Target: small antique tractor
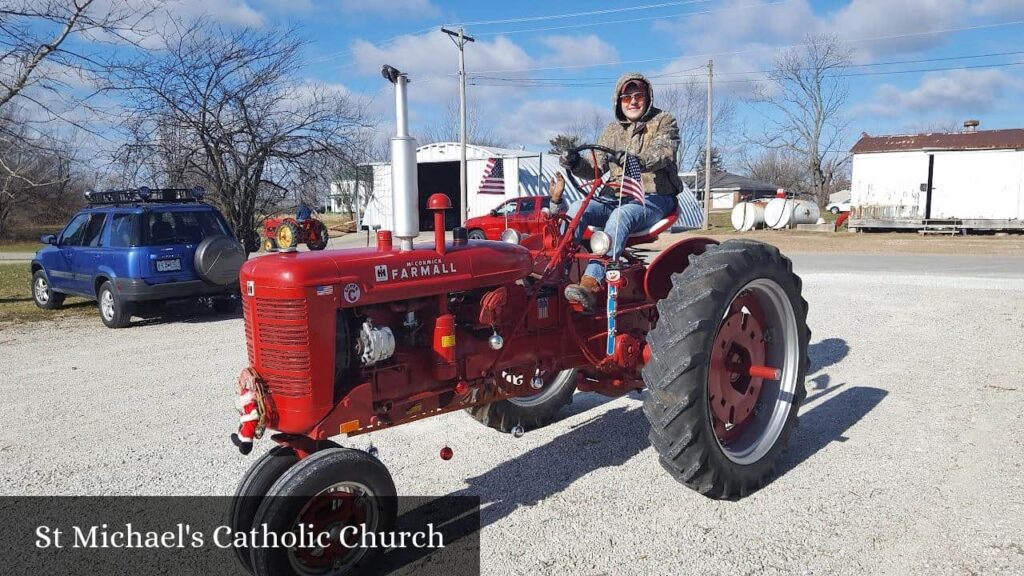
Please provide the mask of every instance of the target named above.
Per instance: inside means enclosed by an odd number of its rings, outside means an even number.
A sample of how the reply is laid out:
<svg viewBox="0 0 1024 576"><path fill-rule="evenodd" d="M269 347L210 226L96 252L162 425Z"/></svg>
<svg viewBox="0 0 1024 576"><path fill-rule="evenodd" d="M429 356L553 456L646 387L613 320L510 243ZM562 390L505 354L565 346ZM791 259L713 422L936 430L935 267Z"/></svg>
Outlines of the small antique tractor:
<svg viewBox="0 0 1024 576"><path fill-rule="evenodd" d="M309 250L314 251L322 250L327 246L329 235L327 227L321 220L314 218L299 220L289 217L284 218L269 218L264 221L264 226L262 246L264 251L268 252L293 248L302 243L306 244Z"/></svg>
<svg viewBox="0 0 1024 576"><path fill-rule="evenodd" d="M758 489L769 479L797 419L807 367L807 306L789 260L773 247L758 242L687 237L655 255L628 248L618 263L607 257L609 235L593 230L588 253L573 238L581 218L549 213L544 232L523 237L510 229L500 241L470 240L462 227L446 242L442 221L451 201L437 193L426 202L436 221L433 243L412 244L419 231L414 140L406 132L406 75L385 65L384 76L395 85L398 135L392 140L394 231L378 231L376 247L308 253L281 253L247 261L240 272L249 365L238 376L242 425L232 439L244 454L267 429L277 445L254 463L239 486L231 520L237 532L264 525L277 533L301 525L327 530L356 525L367 531L384 532L396 521L395 486L385 466L371 452L340 447L330 438L356 436L458 410L499 431L519 435L552 422L577 389L616 397L643 389L643 411L651 425L649 437L665 469L681 483L712 498L738 498ZM375 562L376 550L333 544L317 549L236 548L240 562L254 574L356 573ZM562 298L563 288L577 280L588 259L604 259L608 272L600 311L587 313ZM649 242L672 224L675 214L629 239L629 244ZM598 174L584 196L588 203L601 186ZM440 458L451 459L451 448L443 446Z"/></svg>

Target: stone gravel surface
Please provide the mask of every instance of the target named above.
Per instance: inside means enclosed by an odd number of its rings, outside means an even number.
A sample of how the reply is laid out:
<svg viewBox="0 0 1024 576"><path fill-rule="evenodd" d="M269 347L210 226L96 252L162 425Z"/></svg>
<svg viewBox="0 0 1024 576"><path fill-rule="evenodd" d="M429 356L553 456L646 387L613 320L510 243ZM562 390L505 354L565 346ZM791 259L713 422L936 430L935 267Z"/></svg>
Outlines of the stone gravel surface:
<svg viewBox="0 0 1024 576"><path fill-rule="evenodd" d="M460 412L347 441L353 448L376 444L402 495L470 494L483 499L482 570L484 575L561 574L876 574L897 575L1024 574L1024 329L1024 265L993 276L957 272L955 264L934 272L923 255L917 266L847 272L827 258L794 259L803 278L812 330L808 399L776 480L738 503L709 500L674 482L661 468L646 438L648 429L637 395L613 400L582 393L558 423L518 439L491 431ZM154 495L231 494L247 466L272 443L263 440L252 455L242 458L227 439L237 424L232 383L246 361L241 317L199 312L162 320L138 321L126 330L107 330L96 318L0 327L0 493L8 495ZM436 454L447 443L456 456L445 463Z"/></svg>

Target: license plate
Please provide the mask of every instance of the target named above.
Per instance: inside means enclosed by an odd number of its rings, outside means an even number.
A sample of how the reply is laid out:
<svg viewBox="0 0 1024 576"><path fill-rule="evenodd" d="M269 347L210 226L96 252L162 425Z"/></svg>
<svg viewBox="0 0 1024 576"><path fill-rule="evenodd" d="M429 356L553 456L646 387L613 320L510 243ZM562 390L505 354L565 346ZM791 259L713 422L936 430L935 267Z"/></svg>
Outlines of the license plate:
<svg viewBox="0 0 1024 576"><path fill-rule="evenodd" d="M156 269L158 272L162 272L181 271L181 266L180 259L168 259L164 260L156 260Z"/></svg>

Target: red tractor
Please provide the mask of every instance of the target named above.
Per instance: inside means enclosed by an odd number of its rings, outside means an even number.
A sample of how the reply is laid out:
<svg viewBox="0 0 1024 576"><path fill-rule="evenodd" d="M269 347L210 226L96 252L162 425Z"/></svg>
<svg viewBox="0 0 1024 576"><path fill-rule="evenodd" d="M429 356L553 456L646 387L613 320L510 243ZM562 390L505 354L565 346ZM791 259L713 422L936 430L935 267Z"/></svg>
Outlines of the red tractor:
<svg viewBox="0 0 1024 576"><path fill-rule="evenodd" d="M653 257L629 248L620 262L608 262L606 304L600 312L586 314L561 297L565 286L577 279L589 258L605 258L602 242L591 239L592 253L572 241L579 219L550 215L542 232L524 238L509 230L501 241L471 240L463 227L446 243L442 222L451 201L438 193L427 200L435 218L435 242L412 245L419 231L414 146L404 122L406 76L387 66L384 75L396 85L398 136L392 140L395 231L378 231L376 247L315 253L283 253L248 261L241 271L248 364L238 378L243 425L232 439L244 454L267 429L277 445L255 462L239 486L231 522L239 532L263 525L278 533L302 525L325 528L356 524L373 533L388 530L395 522L395 486L385 466L372 453L341 447L329 439L360 435L462 409L488 428L516 435L551 423L576 389L615 397L643 389L643 410L651 425L650 438L664 468L681 483L711 498L740 498L765 484L786 445L804 396L809 333L800 279L777 248L753 241L686 238ZM352 573L373 562L374 550L331 545L307 554L295 549L237 548L239 559L253 573L263 575L317 572ZM646 242L671 225L671 217L629 241ZM600 184L597 180L584 192L589 202ZM440 458L448 460L453 452L445 445Z"/></svg>
<svg viewBox="0 0 1024 576"><path fill-rule="evenodd" d="M293 248L302 243L306 244L309 250L314 251L323 250L327 245L329 238L329 233L325 223L315 218L309 218L301 221L291 217L283 218L269 218L264 221L262 248L268 252Z"/></svg>

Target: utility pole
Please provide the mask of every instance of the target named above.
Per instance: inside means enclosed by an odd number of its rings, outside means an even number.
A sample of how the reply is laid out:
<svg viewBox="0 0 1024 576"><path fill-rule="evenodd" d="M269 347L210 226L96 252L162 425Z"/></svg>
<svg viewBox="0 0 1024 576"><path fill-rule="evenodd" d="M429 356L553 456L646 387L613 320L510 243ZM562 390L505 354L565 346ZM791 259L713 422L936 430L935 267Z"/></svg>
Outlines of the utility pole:
<svg viewBox="0 0 1024 576"><path fill-rule="evenodd" d="M460 137L461 149L460 172L460 225L466 222L468 213L467 166L466 149L467 145L466 122L467 113L466 102L466 82L464 48L466 43L476 41L472 37L465 35L464 30L461 26L457 32L442 27L441 31L449 36L459 49L460 108Z"/></svg>
<svg viewBox="0 0 1024 576"><path fill-rule="evenodd" d="M704 195L704 218L703 229L706 230L710 229L709 221L711 198L711 178L713 115L713 58L708 64L707 113L707 132L705 148L705 172Z"/></svg>

